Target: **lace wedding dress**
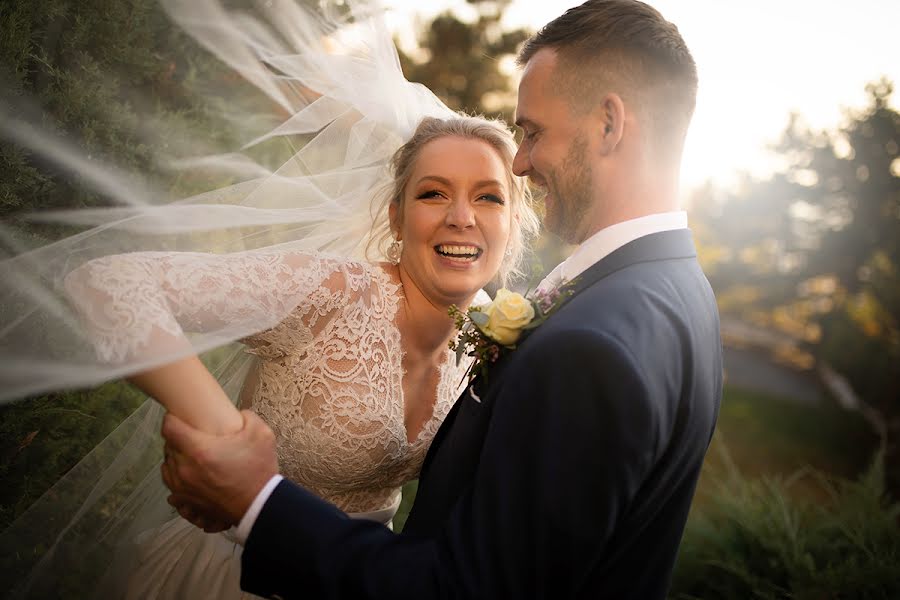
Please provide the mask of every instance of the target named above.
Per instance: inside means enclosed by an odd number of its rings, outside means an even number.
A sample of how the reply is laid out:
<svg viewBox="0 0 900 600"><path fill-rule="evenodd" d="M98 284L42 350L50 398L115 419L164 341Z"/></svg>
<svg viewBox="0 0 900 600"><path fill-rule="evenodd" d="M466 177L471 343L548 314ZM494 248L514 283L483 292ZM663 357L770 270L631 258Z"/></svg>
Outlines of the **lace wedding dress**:
<svg viewBox="0 0 900 600"><path fill-rule="evenodd" d="M396 320L402 289L389 273L378 265L317 254L260 252L229 255L134 253L98 259L72 272L65 285L95 336L97 352L107 361L123 361L154 346L186 344L186 333L271 313L289 315L272 327L242 340L259 361L244 386L243 399L275 430L281 473L355 516L389 523L399 505L401 485L417 476L429 444L458 394L468 363L458 364L449 349L441 367L432 416L411 441L404 423L403 354ZM239 587L241 548L226 534L207 534L177 517L158 528L142 533L133 543L128 569L115 568L116 587L127 587L127 598L245 598Z"/></svg>

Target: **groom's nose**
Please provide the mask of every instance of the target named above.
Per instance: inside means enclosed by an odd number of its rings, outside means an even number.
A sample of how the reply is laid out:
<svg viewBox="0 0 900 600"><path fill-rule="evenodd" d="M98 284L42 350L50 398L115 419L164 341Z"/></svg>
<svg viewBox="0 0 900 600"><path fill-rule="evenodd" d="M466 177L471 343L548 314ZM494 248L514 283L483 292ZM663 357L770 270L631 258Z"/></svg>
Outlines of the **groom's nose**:
<svg viewBox="0 0 900 600"><path fill-rule="evenodd" d="M531 165L528 151L525 148L525 143L519 145L513 161L513 171L517 176L524 177L528 175L531 169Z"/></svg>

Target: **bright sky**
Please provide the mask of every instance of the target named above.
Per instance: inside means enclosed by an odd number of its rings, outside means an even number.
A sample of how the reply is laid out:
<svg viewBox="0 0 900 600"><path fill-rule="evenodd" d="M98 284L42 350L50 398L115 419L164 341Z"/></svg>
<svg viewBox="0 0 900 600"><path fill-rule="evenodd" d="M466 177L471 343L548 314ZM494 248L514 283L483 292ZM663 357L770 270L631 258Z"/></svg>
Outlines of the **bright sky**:
<svg viewBox="0 0 900 600"><path fill-rule="evenodd" d="M685 185L695 185L711 178L725 185L741 170L764 176L775 165L765 146L776 141L787 123L789 112L798 112L814 128L831 128L843 121L842 107L863 108L865 101L864 85L885 74L900 87L900 53L896 41L896 28L900 20L900 0L649 0L664 16L678 26L696 59L700 78L698 104L685 151L683 177ZM509 26L526 26L536 29L581 0L514 0L504 19ZM424 3L420 0L384 0L396 9L391 20L398 24L416 11L427 17L453 6L461 16L472 12L464 0L442 0ZM899 88L893 97L893 106L900 104Z"/></svg>

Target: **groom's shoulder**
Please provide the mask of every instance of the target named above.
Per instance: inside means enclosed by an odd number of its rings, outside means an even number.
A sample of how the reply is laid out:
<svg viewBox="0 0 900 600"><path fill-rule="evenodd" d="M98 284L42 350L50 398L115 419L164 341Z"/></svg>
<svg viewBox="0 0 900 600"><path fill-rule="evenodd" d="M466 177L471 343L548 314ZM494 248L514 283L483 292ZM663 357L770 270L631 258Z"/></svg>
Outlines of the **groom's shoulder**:
<svg viewBox="0 0 900 600"><path fill-rule="evenodd" d="M642 431L656 431L659 410L646 384L646 366L625 340L614 333L595 326L579 326L557 322L531 337L515 351L496 386L495 414L515 414L517 422L532 416L538 419L562 419L566 422L597 422L602 421L638 425ZM615 402L622 397L628 397L628 403Z"/></svg>
<svg viewBox="0 0 900 600"><path fill-rule="evenodd" d="M677 346L686 318L676 294L674 299L670 290L660 286L651 278L644 276L633 277L631 273L615 273L601 281L582 290L563 305L530 335L514 354L519 356L518 363L557 361L559 356L597 356L622 355L641 362L661 349Z"/></svg>
<svg viewBox="0 0 900 600"><path fill-rule="evenodd" d="M567 327L576 323L595 326L609 332L630 327L645 328L659 322L681 321L692 308L685 305L686 299L697 296L708 283L693 261L681 260L678 265L667 261L652 261L630 265L584 286L573 298L560 308L557 319L548 320L547 325L553 324L560 327ZM696 299L697 303L715 301L710 293ZM628 337L629 333L622 331L621 335Z"/></svg>

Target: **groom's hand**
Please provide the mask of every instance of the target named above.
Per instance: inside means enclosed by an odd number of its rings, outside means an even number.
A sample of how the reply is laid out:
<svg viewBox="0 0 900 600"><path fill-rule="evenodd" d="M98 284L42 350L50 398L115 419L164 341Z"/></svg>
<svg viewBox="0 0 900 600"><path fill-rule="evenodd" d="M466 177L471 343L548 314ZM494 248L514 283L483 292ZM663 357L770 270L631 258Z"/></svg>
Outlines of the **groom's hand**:
<svg viewBox="0 0 900 600"><path fill-rule="evenodd" d="M221 515L216 507L209 506L193 498L172 494L167 499L168 503L175 508L180 516L207 533L215 533L227 530L234 525L227 516Z"/></svg>
<svg viewBox="0 0 900 600"><path fill-rule="evenodd" d="M254 412L241 411L244 425L237 433L219 436L205 433L191 427L171 414L166 414L161 432L166 441L166 459L161 468L164 482L173 493L169 500L186 519L207 530L219 530L238 523L258 493L278 471L274 433Z"/></svg>

